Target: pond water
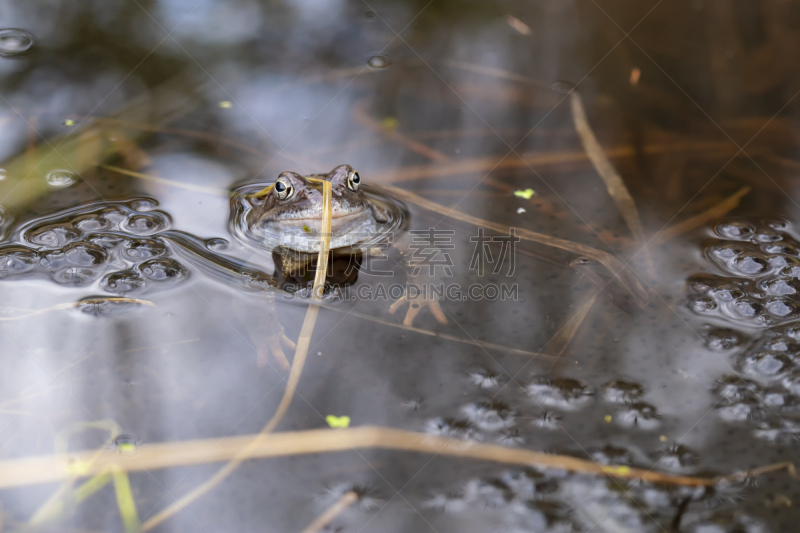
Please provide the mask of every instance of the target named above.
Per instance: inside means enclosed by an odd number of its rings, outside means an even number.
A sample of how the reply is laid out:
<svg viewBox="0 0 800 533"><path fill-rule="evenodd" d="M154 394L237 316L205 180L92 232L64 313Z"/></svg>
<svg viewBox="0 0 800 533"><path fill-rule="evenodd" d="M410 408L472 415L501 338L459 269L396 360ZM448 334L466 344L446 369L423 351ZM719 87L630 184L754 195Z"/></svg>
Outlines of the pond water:
<svg viewBox="0 0 800 533"><path fill-rule="evenodd" d="M796 130L798 73L789 58L800 49L800 7L794 3L478 1L148 0L0 2L0 531L543 532L781 533L796 530L800 486L783 463L795 461L800 443L800 216ZM356 169L379 230L351 248L332 250L324 293L314 293L315 257L260 238L251 222L280 173L325 174L343 163Z"/></svg>

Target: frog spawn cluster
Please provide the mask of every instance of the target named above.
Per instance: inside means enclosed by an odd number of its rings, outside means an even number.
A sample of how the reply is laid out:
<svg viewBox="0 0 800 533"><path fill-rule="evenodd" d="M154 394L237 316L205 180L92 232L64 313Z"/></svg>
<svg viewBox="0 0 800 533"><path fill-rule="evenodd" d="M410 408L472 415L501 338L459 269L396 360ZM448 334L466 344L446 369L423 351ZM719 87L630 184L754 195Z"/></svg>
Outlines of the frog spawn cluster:
<svg viewBox="0 0 800 533"><path fill-rule="evenodd" d="M0 245L0 279L27 277L48 277L59 284L75 286L89 286L98 281L100 288L106 292L118 295L127 295L141 292L149 285L162 285L185 278L188 272L184 265L171 255L170 249L157 234L169 227L169 217L164 213L152 209L156 204L148 200L135 200L126 202L105 202L35 220L18 230L18 244Z"/></svg>
<svg viewBox="0 0 800 533"><path fill-rule="evenodd" d="M725 318L748 327L770 327L786 323L800 318L800 244L787 231L790 225L783 221L765 221L759 226L739 219L720 223L715 230L720 238L706 245L706 255L726 276L713 275L697 276L689 281L692 292L688 306L697 313Z"/></svg>
<svg viewBox="0 0 800 533"><path fill-rule="evenodd" d="M558 429L560 420L570 412L578 411L593 403L598 394L592 387L580 380L564 377L558 378L535 376L521 387L529 399L532 407L538 408L535 414L523 414L501 401L492 399L469 403L461 407L458 417L438 417L428 420L423 429L428 433L456 438L493 442L508 445L522 444L524 440L519 434L526 428L521 428L520 423L544 429ZM655 407L641 400L645 390L640 384L622 380L615 380L602 386L600 395L605 402L615 408L612 417L613 421L621 426L647 430L657 428L660 424L660 417ZM500 376L485 370L470 372L467 377L468 382L485 391L500 387L502 380Z"/></svg>
<svg viewBox="0 0 800 533"><path fill-rule="evenodd" d="M471 519L493 525L502 524L501 531L518 533L534 531L544 533L569 533L596 529L606 531L634 531L645 533L672 531L677 517L683 533L766 533L767 529L758 521L746 515L726 513L719 508L736 498L740 485L716 488L656 485L625 480L529 468L518 470L508 470L495 477L479 477L468 480L456 491L448 493L435 493L425 503L426 507L446 513L454 513L462 517L472 515ZM597 450L592 456L599 462L609 461L616 465L629 463L631 454L621 449ZM676 510L685 509L685 502L702 501L705 505L695 506L684 514L676 515Z"/></svg>
<svg viewBox="0 0 800 533"><path fill-rule="evenodd" d="M701 315L712 316L757 332L751 336L732 327L709 329L705 334L707 347L728 357L738 374L725 375L716 381L713 390L717 398L717 411L721 419L733 423L750 421L753 434L758 438L781 444L800 439L800 424L790 418L800 411L800 326L793 324L800 319L800 243L792 235L790 226L786 221L766 220L757 225L747 220L736 219L722 222L714 229L719 238L706 246L706 255L725 275L697 275L688 281L692 292L688 301L689 309Z"/></svg>

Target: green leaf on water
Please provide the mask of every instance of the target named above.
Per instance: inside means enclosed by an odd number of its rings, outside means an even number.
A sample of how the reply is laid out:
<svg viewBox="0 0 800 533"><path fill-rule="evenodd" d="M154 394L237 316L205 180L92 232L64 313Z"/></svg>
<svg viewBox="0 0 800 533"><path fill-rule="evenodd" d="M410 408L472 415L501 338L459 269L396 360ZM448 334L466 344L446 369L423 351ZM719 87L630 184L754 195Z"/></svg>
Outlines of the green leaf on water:
<svg viewBox="0 0 800 533"><path fill-rule="evenodd" d="M328 424L331 428L348 428L350 424L350 416L343 416L339 417L332 415L328 415L325 419Z"/></svg>

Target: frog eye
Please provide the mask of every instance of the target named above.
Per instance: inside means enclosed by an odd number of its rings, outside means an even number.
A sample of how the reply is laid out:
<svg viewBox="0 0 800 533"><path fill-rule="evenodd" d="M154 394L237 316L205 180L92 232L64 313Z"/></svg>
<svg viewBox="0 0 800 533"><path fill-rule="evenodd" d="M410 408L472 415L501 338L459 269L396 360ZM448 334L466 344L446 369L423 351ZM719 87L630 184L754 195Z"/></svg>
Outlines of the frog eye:
<svg viewBox="0 0 800 533"><path fill-rule="evenodd" d="M294 188L292 184L285 178L281 177L276 182L274 186L274 190L276 195L279 200L286 200L292 197L294 193Z"/></svg>
<svg viewBox="0 0 800 533"><path fill-rule="evenodd" d="M359 187L361 182L360 175L355 170L351 170L348 174L346 184L351 191L356 192Z"/></svg>

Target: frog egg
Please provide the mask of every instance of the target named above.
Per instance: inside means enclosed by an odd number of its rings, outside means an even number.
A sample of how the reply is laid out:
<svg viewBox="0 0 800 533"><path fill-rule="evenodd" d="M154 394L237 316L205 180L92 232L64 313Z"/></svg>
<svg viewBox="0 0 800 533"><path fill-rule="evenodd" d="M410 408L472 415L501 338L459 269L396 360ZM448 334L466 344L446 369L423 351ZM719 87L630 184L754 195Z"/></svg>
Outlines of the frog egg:
<svg viewBox="0 0 800 533"><path fill-rule="evenodd" d="M371 56L368 60L368 65L373 68L379 69L383 69L388 67L392 64L392 60L388 55L378 55Z"/></svg>
<svg viewBox="0 0 800 533"><path fill-rule="evenodd" d="M755 233L756 229L754 225L745 221L724 221L716 226L715 232L722 237L733 239L747 239Z"/></svg>
<svg viewBox="0 0 800 533"><path fill-rule="evenodd" d="M65 188L71 186L77 181L73 173L66 170L54 170L47 174L46 178L47 184L54 188Z"/></svg>
<svg viewBox="0 0 800 533"><path fill-rule="evenodd" d="M0 30L0 56L7 57L22 55L29 51L34 44L34 40L31 34L24 30L11 28Z"/></svg>

